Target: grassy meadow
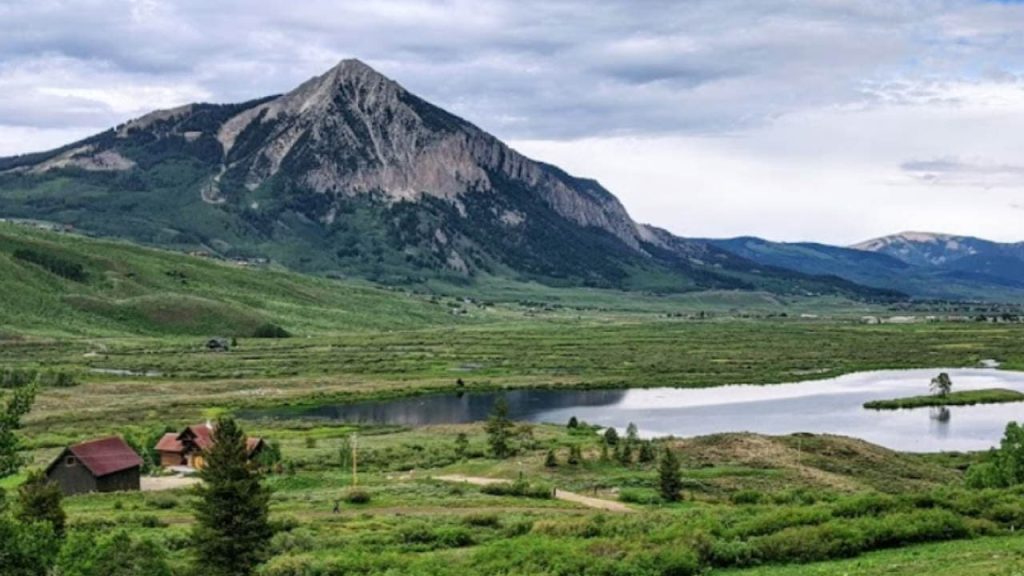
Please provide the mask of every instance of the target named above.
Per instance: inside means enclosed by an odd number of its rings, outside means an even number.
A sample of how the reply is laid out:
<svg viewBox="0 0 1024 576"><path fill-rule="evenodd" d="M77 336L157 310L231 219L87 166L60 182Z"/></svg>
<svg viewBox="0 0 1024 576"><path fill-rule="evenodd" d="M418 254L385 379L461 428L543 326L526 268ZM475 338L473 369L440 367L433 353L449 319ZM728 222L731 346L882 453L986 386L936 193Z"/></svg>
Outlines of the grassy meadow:
<svg viewBox="0 0 1024 576"><path fill-rule="evenodd" d="M461 378L467 391L528 387L703 387L741 383L768 384L829 377L858 370L971 366L995 358L1007 369L1024 369L1024 325L974 322L864 325L860 316L909 313L835 299L785 299L765 294L701 293L664 296L581 289L557 290L529 283L447 288L430 293L380 288L347 280L312 277L0 224L0 371L58 371L72 376L72 385L43 387L23 430L30 467L43 467L69 442L118 433L146 447L160 432L246 408L360 400L453 390ZM316 422L297 419L241 421L247 432L278 443L284 459L265 480L273 487L272 518L278 531L262 576L320 576L350 574L512 575L847 574L1019 574L1024 568L1024 493L1020 487L980 490L964 486L966 467L986 459L984 454L913 455L897 453L848 437L799 435L775 437L739 434L655 441L655 452L670 448L682 459L683 501L669 504L659 496L656 463L639 459L639 444L606 446L595 428L517 424L510 459L492 458L482 424L413 428ZM77 496L64 500L72 530L125 526L160 543L183 576L191 559L192 494L187 488L168 491ZM615 513L560 499L491 494L476 484L439 480L450 475L524 481L544 492L549 488L625 505L630 511ZM369 503L348 502L353 485L349 453L358 444L359 486L371 495ZM213 335L235 340L230 352L208 352L203 345ZM255 338L256 330L268 322L291 333L290 338ZM583 462L569 464L569 454L578 448ZM13 490L21 476L0 483ZM557 466L545 465L550 451Z"/></svg>

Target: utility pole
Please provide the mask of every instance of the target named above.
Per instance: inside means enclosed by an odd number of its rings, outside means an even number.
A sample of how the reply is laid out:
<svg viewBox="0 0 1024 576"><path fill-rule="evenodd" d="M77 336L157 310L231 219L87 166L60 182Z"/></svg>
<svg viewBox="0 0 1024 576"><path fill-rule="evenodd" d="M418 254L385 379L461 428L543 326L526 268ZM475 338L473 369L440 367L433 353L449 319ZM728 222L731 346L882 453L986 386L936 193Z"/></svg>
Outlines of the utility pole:
<svg viewBox="0 0 1024 576"><path fill-rule="evenodd" d="M357 434L353 432L352 437L352 469L353 487L358 485L357 465L358 441Z"/></svg>

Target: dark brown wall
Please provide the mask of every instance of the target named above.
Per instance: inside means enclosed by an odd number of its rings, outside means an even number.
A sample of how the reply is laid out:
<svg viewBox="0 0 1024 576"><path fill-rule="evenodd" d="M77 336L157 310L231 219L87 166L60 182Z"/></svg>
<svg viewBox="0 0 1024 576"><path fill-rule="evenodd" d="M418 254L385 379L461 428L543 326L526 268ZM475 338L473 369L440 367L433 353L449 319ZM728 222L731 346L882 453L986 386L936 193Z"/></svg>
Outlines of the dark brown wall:
<svg viewBox="0 0 1024 576"><path fill-rule="evenodd" d="M96 480L87 468L66 449L57 461L47 473L48 478L59 485L65 495L88 493L97 490ZM73 464L69 465L65 462L68 457L73 458Z"/></svg>
<svg viewBox="0 0 1024 576"><path fill-rule="evenodd" d="M105 476L97 479L97 491L102 492L129 491L136 491L140 490L140 471L139 467L135 467Z"/></svg>
<svg viewBox="0 0 1024 576"><path fill-rule="evenodd" d="M132 491L138 491L140 487L141 472L139 466L99 478L95 478L92 474L69 450L64 450L59 459L47 472L47 477L59 485L64 495L73 495L94 492ZM73 459L73 464L69 465L66 462L69 457Z"/></svg>

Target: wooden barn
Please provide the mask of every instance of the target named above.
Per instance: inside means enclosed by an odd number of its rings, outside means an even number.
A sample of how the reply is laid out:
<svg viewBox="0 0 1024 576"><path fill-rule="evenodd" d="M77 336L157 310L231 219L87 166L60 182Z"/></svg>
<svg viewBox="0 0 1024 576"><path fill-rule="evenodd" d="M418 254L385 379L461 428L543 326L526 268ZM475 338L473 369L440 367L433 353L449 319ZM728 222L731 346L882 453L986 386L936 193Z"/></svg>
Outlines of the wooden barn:
<svg viewBox="0 0 1024 576"><path fill-rule="evenodd" d="M155 448L160 456L160 466L165 467L187 467L199 470L205 465L204 452L213 445L213 425L209 423L187 426L181 433L167 433L160 439ZM264 446L264 439L256 437L251 437L246 439L248 455L250 459L258 455Z"/></svg>
<svg viewBox="0 0 1024 576"><path fill-rule="evenodd" d="M46 475L49 480L57 484L65 495L70 495L94 492L134 491L140 490L141 467L143 462L139 455L121 438L115 436L80 443L65 448L46 470Z"/></svg>

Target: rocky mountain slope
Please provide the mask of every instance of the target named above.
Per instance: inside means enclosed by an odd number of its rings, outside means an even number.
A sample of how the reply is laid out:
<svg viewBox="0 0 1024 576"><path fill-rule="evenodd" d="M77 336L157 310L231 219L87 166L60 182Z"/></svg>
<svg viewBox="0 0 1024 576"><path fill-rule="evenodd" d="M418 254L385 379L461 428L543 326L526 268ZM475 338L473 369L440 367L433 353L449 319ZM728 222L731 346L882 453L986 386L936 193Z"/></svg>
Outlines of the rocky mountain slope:
<svg viewBox="0 0 1024 576"><path fill-rule="evenodd" d="M561 284L668 291L714 288L759 289L790 293L838 293L867 297L893 296L832 277L815 277L749 261L707 243L686 240L633 221L616 198L595 181L573 177L552 166L526 158L481 129L426 102L357 60L347 60L286 94L233 105L196 104L155 112L87 139L50 152L0 159L0 217L37 219L72 226L86 232L231 258L269 260L300 271L366 278L395 285L433 281L466 282L485 274Z"/></svg>

